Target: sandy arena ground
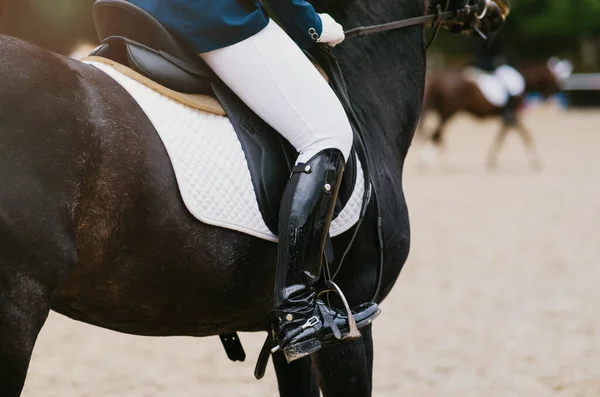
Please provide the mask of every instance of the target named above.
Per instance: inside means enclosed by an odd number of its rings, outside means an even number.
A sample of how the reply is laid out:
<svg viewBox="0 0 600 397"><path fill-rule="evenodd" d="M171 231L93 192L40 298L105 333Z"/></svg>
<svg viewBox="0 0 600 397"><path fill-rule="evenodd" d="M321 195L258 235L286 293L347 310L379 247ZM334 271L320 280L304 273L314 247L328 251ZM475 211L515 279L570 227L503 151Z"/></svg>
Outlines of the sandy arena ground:
<svg viewBox="0 0 600 397"><path fill-rule="evenodd" d="M383 305L383 315L375 322L375 396L434 397L550 397L577 397L600 396L600 243L598 237L600 226L600 111L570 111L566 113L551 109L537 109L524 118L534 134L545 167L539 172L532 171L516 134L509 139L496 172L485 172L484 159L498 124L480 123L465 117L453 121L448 136L445 164L426 171L417 171L415 151L409 156L405 186L413 228L412 253L398 284ZM217 338L199 339L186 338L154 339L122 335L81 324L52 313L38 341L23 396L42 397L258 396L277 396L275 376L271 368L263 382L253 380L253 366L264 335L241 335L250 359L244 364L229 363Z"/></svg>

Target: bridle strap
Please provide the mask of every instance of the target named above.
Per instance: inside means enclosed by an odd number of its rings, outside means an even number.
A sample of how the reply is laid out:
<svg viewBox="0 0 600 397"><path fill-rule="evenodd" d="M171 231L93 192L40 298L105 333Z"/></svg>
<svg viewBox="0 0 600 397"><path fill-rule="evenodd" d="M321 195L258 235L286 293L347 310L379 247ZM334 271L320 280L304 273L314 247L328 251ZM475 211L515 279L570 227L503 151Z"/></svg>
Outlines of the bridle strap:
<svg viewBox="0 0 600 397"><path fill-rule="evenodd" d="M437 17L436 21L432 23L432 27L434 28L434 32L433 34L427 43L425 47L427 50L431 46L437 37L442 26L443 22L442 14L448 10L450 2L450 0L446 0L446 5L444 9L442 11L441 4L438 4L436 7Z"/></svg>
<svg viewBox="0 0 600 397"><path fill-rule="evenodd" d="M468 3L465 6L459 9L451 11L447 11L440 13L430 14L423 16L399 20L383 24L359 27L351 29L345 32L346 39L349 39L366 36L377 33L402 29L408 27L436 22L447 21L457 19L463 17L479 10L479 5L470 6Z"/></svg>

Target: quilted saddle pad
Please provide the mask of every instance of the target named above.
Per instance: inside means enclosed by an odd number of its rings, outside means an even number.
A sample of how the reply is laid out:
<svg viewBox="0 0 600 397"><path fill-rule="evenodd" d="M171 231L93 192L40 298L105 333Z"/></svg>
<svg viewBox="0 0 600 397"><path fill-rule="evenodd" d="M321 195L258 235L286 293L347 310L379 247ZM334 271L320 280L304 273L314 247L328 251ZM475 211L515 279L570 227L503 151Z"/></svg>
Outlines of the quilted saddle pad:
<svg viewBox="0 0 600 397"><path fill-rule="evenodd" d="M134 71L92 59L88 59L84 62L104 72L124 88L139 105L154 126L164 144L174 169L180 193L187 208L197 219L205 223L242 232L256 237L275 242L277 238L268 228L261 215L245 156L237 136L228 118L210 108L204 109L154 88L149 84L144 84L137 78L132 78ZM364 191L363 168L359 166L354 190L347 204L331 225L330 232L332 236L340 235L349 229L358 222ZM195 98L201 102L209 103L215 100L211 97Z"/></svg>

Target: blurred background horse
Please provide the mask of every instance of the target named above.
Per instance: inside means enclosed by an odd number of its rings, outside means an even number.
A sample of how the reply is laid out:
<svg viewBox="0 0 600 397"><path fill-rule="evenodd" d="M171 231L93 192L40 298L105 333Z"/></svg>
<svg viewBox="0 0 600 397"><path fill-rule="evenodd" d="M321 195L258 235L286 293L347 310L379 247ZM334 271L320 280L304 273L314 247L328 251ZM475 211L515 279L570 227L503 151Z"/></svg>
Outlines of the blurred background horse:
<svg viewBox="0 0 600 397"><path fill-rule="evenodd" d="M434 112L439 120L437 127L429 134L420 127L420 135L423 139L428 140L439 150L443 145L445 128L454 115L462 111L478 118L499 117L503 121L488 157L487 164L489 168L494 168L502 145L509 131L514 128L519 134L528 151L532 167L538 169L541 165L532 136L519 116L527 94L538 93L547 99L559 92L561 82L570 72L569 66L563 61L550 61L546 63L532 63L514 68L504 63L491 71L474 67L466 68L462 70L448 69L433 74L428 77L423 109L423 113Z"/></svg>
<svg viewBox="0 0 600 397"><path fill-rule="evenodd" d="M431 144L423 146L423 161L443 148L445 131L448 122L459 112L465 112L479 119L490 118L500 118L502 123L487 159L488 168L496 168L498 155L508 133L512 128L517 131L528 152L533 169L539 169L541 165L532 136L521 119L520 114L527 96L536 93L546 100L559 92L563 81L569 77L572 71L572 63L553 58L549 61L535 61L526 63L516 67L511 66L506 55L506 38L500 33L486 41L475 42L473 52L475 56L470 66L462 68L446 68L428 74L422 119L430 113L437 115L438 125L429 133L425 132L421 121L418 136Z"/></svg>

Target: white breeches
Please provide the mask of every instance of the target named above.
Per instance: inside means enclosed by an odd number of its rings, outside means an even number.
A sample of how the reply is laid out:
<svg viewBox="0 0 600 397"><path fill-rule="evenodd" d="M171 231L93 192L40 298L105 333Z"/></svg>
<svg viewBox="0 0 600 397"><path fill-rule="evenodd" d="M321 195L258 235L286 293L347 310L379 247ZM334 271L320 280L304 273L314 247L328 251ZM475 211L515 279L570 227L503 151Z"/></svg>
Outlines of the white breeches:
<svg viewBox="0 0 600 397"><path fill-rule="evenodd" d="M351 149L353 137L350 124L343 108L337 97L324 79L290 37L275 23L271 21L266 28L248 39L230 46L201 54L202 58L212 69L248 106L292 144L299 153L298 162L303 163L324 149L335 148L340 150L347 160Z"/></svg>

